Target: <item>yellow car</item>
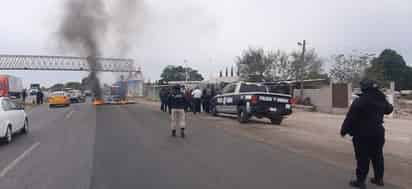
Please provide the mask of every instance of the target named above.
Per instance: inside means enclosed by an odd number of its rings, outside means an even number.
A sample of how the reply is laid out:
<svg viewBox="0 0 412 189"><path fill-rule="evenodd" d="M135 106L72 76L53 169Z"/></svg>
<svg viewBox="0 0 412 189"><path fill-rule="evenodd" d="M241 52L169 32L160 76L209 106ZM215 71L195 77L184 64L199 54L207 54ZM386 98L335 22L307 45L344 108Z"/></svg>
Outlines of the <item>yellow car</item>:
<svg viewBox="0 0 412 189"><path fill-rule="evenodd" d="M70 104L70 99L69 94L63 91L57 91L55 92L54 92L49 96L48 101L50 107L63 106L69 106Z"/></svg>

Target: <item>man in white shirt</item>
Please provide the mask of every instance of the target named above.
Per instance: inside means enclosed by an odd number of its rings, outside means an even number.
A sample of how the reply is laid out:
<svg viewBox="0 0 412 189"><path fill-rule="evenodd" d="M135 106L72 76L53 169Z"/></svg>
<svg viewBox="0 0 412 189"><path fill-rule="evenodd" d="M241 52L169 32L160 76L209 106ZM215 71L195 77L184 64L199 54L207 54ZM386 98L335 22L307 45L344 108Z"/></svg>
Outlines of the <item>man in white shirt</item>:
<svg viewBox="0 0 412 189"><path fill-rule="evenodd" d="M196 87L194 91L193 90L192 95L194 103L194 114L199 113L201 112L200 108L201 102L202 92L199 87Z"/></svg>

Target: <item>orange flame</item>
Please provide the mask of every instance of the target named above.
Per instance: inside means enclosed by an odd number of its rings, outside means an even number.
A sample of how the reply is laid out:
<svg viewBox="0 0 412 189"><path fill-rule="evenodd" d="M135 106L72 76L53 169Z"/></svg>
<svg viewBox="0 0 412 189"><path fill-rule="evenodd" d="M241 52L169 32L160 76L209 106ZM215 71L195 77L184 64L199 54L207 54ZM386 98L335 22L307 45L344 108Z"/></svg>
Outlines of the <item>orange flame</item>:
<svg viewBox="0 0 412 189"><path fill-rule="evenodd" d="M93 101L93 105L103 105L104 103L105 102L101 99L96 99Z"/></svg>

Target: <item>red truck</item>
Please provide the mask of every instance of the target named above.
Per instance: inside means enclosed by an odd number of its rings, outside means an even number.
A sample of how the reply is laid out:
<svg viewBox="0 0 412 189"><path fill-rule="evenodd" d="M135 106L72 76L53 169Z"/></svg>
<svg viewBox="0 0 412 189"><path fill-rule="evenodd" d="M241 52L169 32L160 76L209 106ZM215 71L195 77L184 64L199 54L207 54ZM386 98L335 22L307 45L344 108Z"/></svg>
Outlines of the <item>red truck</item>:
<svg viewBox="0 0 412 189"><path fill-rule="evenodd" d="M3 97L11 97L13 96L17 98L20 98L23 88L23 84L21 79L17 77L9 75L0 75L0 96Z"/></svg>

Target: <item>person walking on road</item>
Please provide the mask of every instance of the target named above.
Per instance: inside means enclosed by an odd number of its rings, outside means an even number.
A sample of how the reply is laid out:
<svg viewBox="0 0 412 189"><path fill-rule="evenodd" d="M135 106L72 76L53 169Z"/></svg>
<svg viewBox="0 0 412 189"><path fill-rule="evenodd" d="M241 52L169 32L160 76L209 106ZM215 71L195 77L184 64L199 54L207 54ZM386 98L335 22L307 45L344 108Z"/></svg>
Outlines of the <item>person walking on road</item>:
<svg viewBox="0 0 412 189"><path fill-rule="evenodd" d="M360 82L362 94L352 104L348 112L341 128L340 134L343 137L348 134L352 137L357 165L356 172L356 180L350 181L350 186L358 188L367 188L365 183L368 174L370 161L372 162L374 173L374 178L370 179L370 182L378 186L384 186L383 176L384 178L384 164L383 149L385 141L384 115L390 114L393 110L393 106L386 100L386 96L380 91L377 82L370 80L364 80Z"/></svg>
<svg viewBox="0 0 412 189"><path fill-rule="evenodd" d="M199 87L196 87L194 91L193 90L192 95L194 106L194 114L202 112L201 111L201 104L202 92Z"/></svg>
<svg viewBox="0 0 412 189"><path fill-rule="evenodd" d="M172 92L169 97L169 101L171 112L170 110L171 118L171 124L172 136L176 138L176 128L179 124L181 137L184 138L185 136L185 131L186 123L185 112L184 110L186 106L186 100L183 93L181 92L181 88L179 85L174 87Z"/></svg>

